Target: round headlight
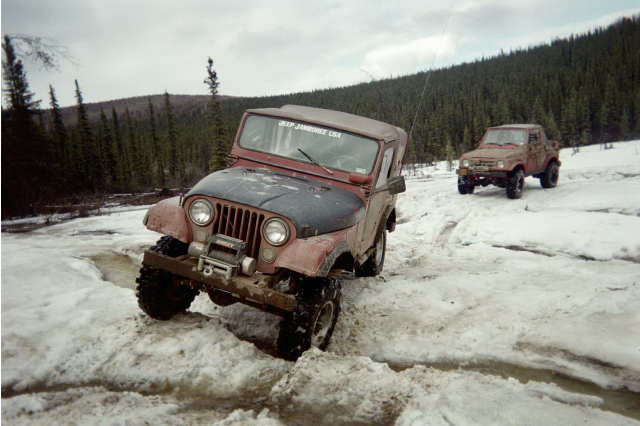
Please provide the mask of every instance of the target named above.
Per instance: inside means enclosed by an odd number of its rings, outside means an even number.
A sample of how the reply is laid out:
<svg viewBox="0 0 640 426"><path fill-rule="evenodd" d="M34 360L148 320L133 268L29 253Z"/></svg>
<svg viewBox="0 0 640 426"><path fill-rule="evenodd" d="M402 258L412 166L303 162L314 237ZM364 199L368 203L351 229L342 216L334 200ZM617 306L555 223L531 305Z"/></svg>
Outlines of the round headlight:
<svg viewBox="0 0 640 426"><path fill-rule="evenodd" d="M263 235L267 242L272 245L277 246L283 245L288 240L290 233L289 227L286 222L281 219L277 218L273 218L265 222L263 229Z"/></svg>
<svg viewBox="0 0 640 426"><path fill-rule="evenodd" d="M462 166L465 167L469 167L469 160L467 159L463 159L462 162Z"/></svg>
<svg viewBox="0 0 640 426"><path fill-rule="evenodd" d="M499 160L497 163L497 167L502 169L503 167L504 169L504 162L503 160Z"/></svg>
<svg viewBox="0 0 640 426"><path fill-rule="evenodd" d="M189 216L192 222L199 226L204 226L208 224L212 221L213 217L213 209L210 203L203 199L199 199L190 204L189 210Z"/></svg>

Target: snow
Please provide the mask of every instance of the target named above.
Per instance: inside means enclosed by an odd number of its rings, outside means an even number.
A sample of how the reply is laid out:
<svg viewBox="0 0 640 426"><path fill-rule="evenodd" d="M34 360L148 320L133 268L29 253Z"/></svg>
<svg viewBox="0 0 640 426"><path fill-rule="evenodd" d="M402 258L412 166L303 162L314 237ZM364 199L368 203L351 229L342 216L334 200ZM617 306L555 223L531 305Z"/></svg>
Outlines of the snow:
<svg viewBox="0 0 640 426"><path fill-rule="evenodd" d="M389 238L382 277L343 280L342 312L327 352L309 350L295 364L272 357L279 318L238 304L223 308L213 305L205 294L197 297L189 311L165 322L151 320L137 308L134 279L144 250L160 236L143 228L144 209L118 209L108 215L77 219L27 233L2 235L2 421L13 424L259 424L263 425L364 423L412 425L435 424L640 424L640 237L640 141L614 143L614 148L584 147L578 153L562 150L559 187L545 190L529 176L522 200L507 200L503 188L476 188L475 195L458 195L455 175L443 164L421 169L417 176L408 176L407 192L398 196L398 226ZM613 395L622 395L622 404L612 404ZM566 386L553 376L565 377L572 385Z"/></svg>

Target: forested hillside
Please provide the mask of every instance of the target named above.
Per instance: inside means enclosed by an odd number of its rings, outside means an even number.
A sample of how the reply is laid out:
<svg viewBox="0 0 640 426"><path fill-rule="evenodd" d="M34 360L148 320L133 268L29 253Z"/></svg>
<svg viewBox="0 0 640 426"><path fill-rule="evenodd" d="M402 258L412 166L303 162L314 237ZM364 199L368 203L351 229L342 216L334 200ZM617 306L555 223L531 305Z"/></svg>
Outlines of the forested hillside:
<svg viewBox="0 0 640 426"><path fill-rule="evenodd" d="M77 108L58 108L54 87L49 94L49 110L34 103L19 59L11 51L10 40L5 38L3 68L8 108L2 110L2 216L25 214L56 198L70 195L143 190L152 188L191 184L203 175L221 164L221 155L229 148L244 109L297 104L340 110L383 120L412 131L408 161L423 163L438 159L453 158L472 147L487 126L513 122L536 122L544 125L550 136L569 146L640 137L640 16L626 18L607 28L542 45L443 69L351 86L269 97L225 98L217 94L217 78L210 62L206 75L210 96L192 97L167 94L105 102L88 106L83 103L80 85L76 82Z"/></svg>

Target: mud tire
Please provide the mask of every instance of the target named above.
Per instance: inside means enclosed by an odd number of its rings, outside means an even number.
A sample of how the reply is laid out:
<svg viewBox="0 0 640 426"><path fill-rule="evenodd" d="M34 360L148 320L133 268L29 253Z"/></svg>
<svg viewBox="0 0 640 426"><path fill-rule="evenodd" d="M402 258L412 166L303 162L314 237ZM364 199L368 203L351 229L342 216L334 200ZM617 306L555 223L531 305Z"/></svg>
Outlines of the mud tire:
<svg viewBox="0 0 640 426"><path fill-rule="evenodd" d="M506 187L506 194L508 198L513 199L518 199L522 197L524 186L524 174L522 170L518 169L511 175L507 178Z"/></svg>
<svg viewBox="0 0 640 426"><path fill-rule="evenodd" d="M145 265L144 264L136 281L137 282L136 293L139 307L152 318L159 320L168 320L176 314L186 310L190 305L199 291L185 286L175 284L171 273ZM170 257L176 257L187 253L187 245L173 238L165 236L161 238L151 250Z"/></svg>
<svg viewBox="0 0 640 426"><path fill-rule="evenodd" d="M377 240L373 251L367 260L361 265L355 265L355 275L359 277L371 277L379 275L383 270L386 251L386 231L383 230Z"/></svg>
<svg viewBox="0 0 640 426"><path fill-rule="evenodd" d="M331 277L319 277L315 278L305 278L297 283L298 290L296 294L297 305L296 310L284 317L281 323L277 344L278 355L285 359L295 361L301 354L312 346L324 350L330 341L340 310L341 288L340 282L336 279Z"/></svg>
<svg viewBox="0 0 640 426"><path fill-rule="evenodd" d="M458 179L458 183L457 185L459 193L463 195L468 194L473 194L475 187L475 185L467 183L466 179L459 175Z"/></svg>
<svg viewBox="0 0 640 426"><path fill-rule="evenodd" d="M540 177L540 183L543 188L552 188L557 186L558 179L559 175L559 167L556 161L552 161L547 167L544 172Z"/></svg>

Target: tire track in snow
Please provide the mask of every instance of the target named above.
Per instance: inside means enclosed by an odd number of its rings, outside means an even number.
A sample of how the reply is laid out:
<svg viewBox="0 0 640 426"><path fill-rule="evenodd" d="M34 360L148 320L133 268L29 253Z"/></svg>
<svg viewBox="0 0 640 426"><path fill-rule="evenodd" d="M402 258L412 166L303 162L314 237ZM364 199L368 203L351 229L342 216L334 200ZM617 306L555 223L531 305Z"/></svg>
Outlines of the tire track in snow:
<svg viewBox="0 0 640 426"><path fill-rule="evenodd" d="M621 390L606 389L593 383L548 369L537 369L495 360L488 360L472 362L466 361L462 362L448 361L429 363L425 362L395 361L375 360L379 362L383 362L396 372L401 372L419 366L436 369L444 372L457 371L466 371L478 373L485 375L501 377L505 379L513 378L524 384L531 382L553 383L569 393L591 396L599 398L603 401L601 409L635 419L640 421L640 393L634 392L627 389Z"/></svg>

